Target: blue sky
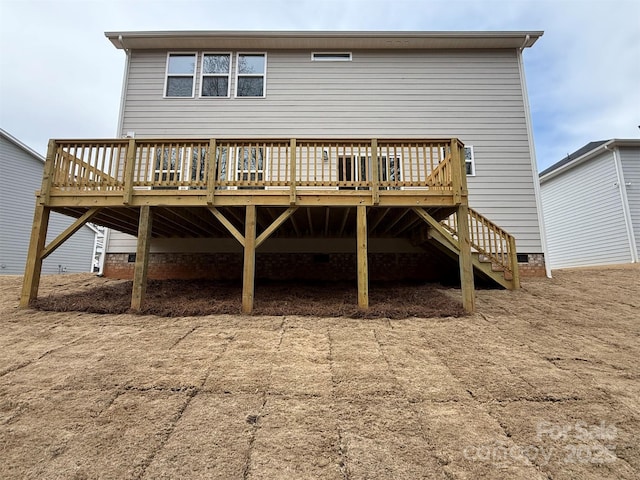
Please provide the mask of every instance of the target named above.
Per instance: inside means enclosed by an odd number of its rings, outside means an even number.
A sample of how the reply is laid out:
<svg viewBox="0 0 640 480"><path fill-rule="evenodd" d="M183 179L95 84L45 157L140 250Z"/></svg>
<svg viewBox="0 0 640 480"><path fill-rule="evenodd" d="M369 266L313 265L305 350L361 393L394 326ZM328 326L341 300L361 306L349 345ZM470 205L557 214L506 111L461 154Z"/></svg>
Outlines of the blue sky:
<svg viewBox="0 0 640 480"><path fill-rule="evenodd" d="M510 0L506 1L438 0L251 0L217 1L134 0L122 1L96 0L0 0L0 127L43 154L49 138L114 137L116 132L124 62L124 52L115 49L102 34L106 31L151 30L543 30L545 34L524 56L538 165L541 170L590 141L609 138L640 138L640 0Z"/></svg>

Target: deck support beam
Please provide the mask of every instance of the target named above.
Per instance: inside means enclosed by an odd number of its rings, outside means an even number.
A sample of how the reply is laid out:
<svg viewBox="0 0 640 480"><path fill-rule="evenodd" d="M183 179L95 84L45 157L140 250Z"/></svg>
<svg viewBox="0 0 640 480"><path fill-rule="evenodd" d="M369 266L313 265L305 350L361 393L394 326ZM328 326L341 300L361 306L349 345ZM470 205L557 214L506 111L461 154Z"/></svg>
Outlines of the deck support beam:
<svg viewBox="0 0 640 480"><path fill-rule="evenodd" d="M232 235L244 248L245 244L245 239L243 236L235 227L217 208L213 207L209 207L209 210Z"/></svg>
<svg viewBox="0 0 640 480"><path fill-rule="evenodd" d="M151 207L147 206L140 207L140 215L136 257L132 293L131 308L136 311L140 311L145 298L147 281L148 263L150 250L153 215Z"/></svg>
<svg viewBox="0 0 640 480"><path fill-rule="evenodd" d="M78 219L44 248L41 254L42 261L43 260L50 255L68 239L88 222L97 215L101 209L100 207L94 207L88 211Z"/></svg>
<svg viewBox="0 0 640 480"><path fill-rule="evenodd" d="M37 298L43 260L42 255L45 246L50 214L50 209L38 202L35 209L30 242L27 257L23 282L23 286L20 301L20 308L28 308L31 302Z"/></svg>
<svg viewBox="0 0 640 480"><path fill-rule="evenodd" d="M360 204L357 208L357 259L358 309L365 310L369 308L368 275L368 249L367 226L367 207Z"/></svg>
<svg viewBox="0 0 640 480"><path fill-rule="evenodd" d="M257 237L256 241L255 248L257 248L266 240L288 219L297 211L298 207L290 207L285 211L277 218Z"/></svg>
<svg viewBox="0 0 640 480"><path fill-rule="evenodd" d="M244 240L244 256L243 279L242 302L242 313L249 314L253 311L255 284L255 260L256 238L256 205L250 205L246 207L245 233Z"/></svg>
<svg viewBox="0 0 640 480"><path fill-rule="evenodd" d="M459 264L461 284L461 290L463 307L466 312L471 313L475 312L475 292L473 270L471 249L469 233L469 215L468 206L464 203L459 205L456 212L459 250Z"/></svg>

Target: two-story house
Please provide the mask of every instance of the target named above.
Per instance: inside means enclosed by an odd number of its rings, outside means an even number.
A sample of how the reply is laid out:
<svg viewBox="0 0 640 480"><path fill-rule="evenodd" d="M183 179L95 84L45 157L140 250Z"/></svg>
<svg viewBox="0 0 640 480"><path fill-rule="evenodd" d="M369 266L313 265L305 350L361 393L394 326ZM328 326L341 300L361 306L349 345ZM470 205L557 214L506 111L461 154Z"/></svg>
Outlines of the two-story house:
<svg viewBox="0 0 640 480"><path fill-rule="evenodd" d="M144 297L146 278L243 278L243 311L252 311L255 278L357 280L359 306L367 308L369 279L434 278L452 271L460 276L465 309L473 310L473 271L510 289L518 286L519 274L545 275L537 173L522 58L524 49L532 46L543 32L107 32L106 37L125 54L126 62L117 140L51 141L40 203L42 212L52 209L109 227L104 274L134 280L132 307L139 307ZM32 274L26 276L22 302L25 306L37 293L40 214L36 211Z"/></svg>

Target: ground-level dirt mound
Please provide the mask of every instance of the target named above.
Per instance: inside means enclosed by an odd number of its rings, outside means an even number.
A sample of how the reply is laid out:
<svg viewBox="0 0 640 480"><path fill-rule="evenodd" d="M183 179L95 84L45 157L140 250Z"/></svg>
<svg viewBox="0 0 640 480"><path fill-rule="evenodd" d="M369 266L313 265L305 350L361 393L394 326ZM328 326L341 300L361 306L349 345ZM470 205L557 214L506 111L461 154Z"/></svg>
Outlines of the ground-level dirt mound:
<svg viewBox="0 0 640 480"><path fill-rule="evenodd" d="M413 317L458 317L464 314L461 303L443 290L432 284L375 284L370 287L370 309L365 312L357 310L357 289L350 284L304 283L265 283L256 285L254 315L289 315L335 317L342 316L354 318L386 318L397 319ZM220 314L238 314L241 306L241 284L197 280L149 281L142 313L170 317L193 316ZM132 282L125 281L87 288L83 291L68 293L55 292L39 298L34 304L35 308L48 311L74 311L107 314L121 314L129 311L131 298Z"/></svg>

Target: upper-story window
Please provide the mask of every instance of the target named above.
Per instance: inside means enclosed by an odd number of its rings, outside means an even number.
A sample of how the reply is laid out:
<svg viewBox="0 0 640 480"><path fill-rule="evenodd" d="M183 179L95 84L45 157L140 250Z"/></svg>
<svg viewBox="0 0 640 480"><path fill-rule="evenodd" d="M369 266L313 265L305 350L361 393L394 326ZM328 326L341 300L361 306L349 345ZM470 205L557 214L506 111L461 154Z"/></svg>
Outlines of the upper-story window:
<svg viewBox="0 0 640 480"><path fill-rule="evenodd" d="M203 97L228 97L230 88L231 58L231 53L204 53L202 57L200 95Z"/></svg>
<svg viewBox="0 0 640 480"><path fill-rule="evenodd" d="M266 91L266 53L238 53L237 57L236 74L236 97L265 97Z"/></svg>
<svg viewBox="0 0 640 480"><path fill-rule="evenodd" d="M467 176L475 176L475 168L474 153L473 146L464 146L465 158L465 162L466 172Z"/></svg>
<svg viewBox="0 0 640 480"><path fill-rule="evenodd" d="M196 53L168 53L166 69L165 94L166 97L193 97L195 86Z"/></svg>

